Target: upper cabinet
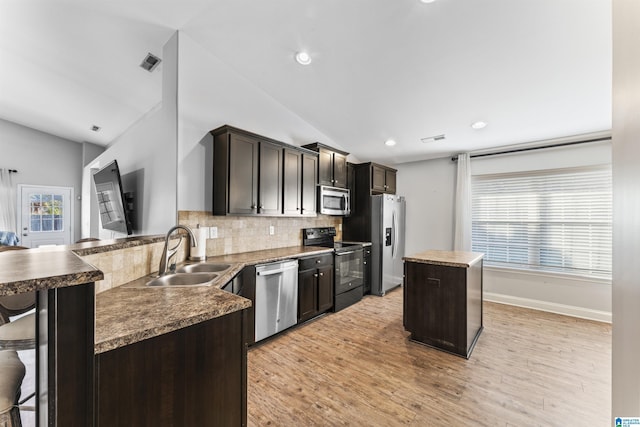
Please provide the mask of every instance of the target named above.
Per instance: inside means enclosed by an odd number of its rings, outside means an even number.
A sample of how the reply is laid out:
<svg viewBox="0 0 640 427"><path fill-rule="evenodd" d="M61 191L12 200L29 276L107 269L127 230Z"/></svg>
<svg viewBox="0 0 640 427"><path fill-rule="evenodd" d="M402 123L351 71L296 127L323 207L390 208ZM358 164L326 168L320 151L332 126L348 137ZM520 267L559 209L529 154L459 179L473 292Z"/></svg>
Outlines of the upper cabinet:
<svg viewBox="0 0 640 427"><path fill-rule="evenodd" d="M397 170L383 165L369 162L369 163L356 164L352 166L355 170L355 187L351 189L357 194L364 194L367 196L373 194L380 194L384 193L391 194L396 194L396 174Z"/></svg>
<svg viewBox="0 0 640 427"><path fill-rule="evenodd" d="M283 148L284 168L283 211L284 215L293 216L297 215L312 216L316 216L316 195L317 167L318 159L315 153L309 154L293 148Z"/></svg>
<svg viewBox="0 0 640 427"><path fill-rule="evenodd" d="M338 150L317 142L316 143L304 145L303 147L319 153L318 162L318 184L344 188L347 188L347 157L349 153Z"/></svg>
<svg viewBox="0 0 640 427"><path fill-rule="evenodd" d="M286 215L290 216L303 215L316 216L317 153L285 144L275 140L225 125L210 132L214 136L213 159L213 215Z"/></svg>
<svg viewBox="0 0 640 427"><path fill-rule="evenodd" d="M371 180L371 191L375 193L383 193L396 194L396 174L397 170L381 165L370 163L371 172L370 170Z"/></svg>

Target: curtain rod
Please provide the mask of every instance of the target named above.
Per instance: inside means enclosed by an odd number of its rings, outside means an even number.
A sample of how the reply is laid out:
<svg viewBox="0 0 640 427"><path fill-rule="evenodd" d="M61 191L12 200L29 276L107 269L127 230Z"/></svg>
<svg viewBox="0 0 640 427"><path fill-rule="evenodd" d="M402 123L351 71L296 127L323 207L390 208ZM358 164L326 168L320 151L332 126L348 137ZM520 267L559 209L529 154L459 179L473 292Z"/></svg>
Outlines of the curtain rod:
<svg viewBox="0 0 640 427"><path fill-rule="evenodd" d="M597 142L611 140L611 136L605 137L592 139L561 143L556 144L523 148L487 153L471 155L468 157L472 158L485 157L490 156L507 154L530 151L542 149L553 148L575 145L586 143ZM451 161L458 161L458 155L451 157Z"/></svg>
<svg viewBox="0 0 640 427"><path fill-rule="evenodd" d="M18 173L18 170L14 169L6 169L8 173ZM0 170L2 170L1 167Z"/></svg>

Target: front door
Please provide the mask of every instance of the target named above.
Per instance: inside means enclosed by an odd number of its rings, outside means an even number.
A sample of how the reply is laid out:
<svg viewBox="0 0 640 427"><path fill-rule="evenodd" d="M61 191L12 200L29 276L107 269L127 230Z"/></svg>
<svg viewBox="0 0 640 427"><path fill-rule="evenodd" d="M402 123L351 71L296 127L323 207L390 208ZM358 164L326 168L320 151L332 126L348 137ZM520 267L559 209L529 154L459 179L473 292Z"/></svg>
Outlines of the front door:
<svg viewBox="0 0 640 427"><path fill-rule="evenodd" d="M72 206L71 202L74 188L66 187L19 185L19 201L20 245L33 248L45 245L66 245L71 243L73 234L72 225Z"/></svg>

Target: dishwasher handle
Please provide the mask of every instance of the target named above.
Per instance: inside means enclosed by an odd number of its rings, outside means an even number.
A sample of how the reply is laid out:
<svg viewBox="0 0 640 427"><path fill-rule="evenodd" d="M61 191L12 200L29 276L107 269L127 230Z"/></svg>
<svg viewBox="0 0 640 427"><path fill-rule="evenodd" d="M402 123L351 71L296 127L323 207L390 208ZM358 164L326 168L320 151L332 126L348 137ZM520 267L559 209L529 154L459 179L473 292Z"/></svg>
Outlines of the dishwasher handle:
<svg viewBox="0 0 640 427"><path fill-rule="evenodd" d="M296 269L298 266L297 262L289 262L289 263L280 268L274 269L270 269L263 271L262 271L258 268L262 266L257 267L256 271L256 275L259 276L267 276L271 275L280 274L284 272L292 269Z"/></svg>

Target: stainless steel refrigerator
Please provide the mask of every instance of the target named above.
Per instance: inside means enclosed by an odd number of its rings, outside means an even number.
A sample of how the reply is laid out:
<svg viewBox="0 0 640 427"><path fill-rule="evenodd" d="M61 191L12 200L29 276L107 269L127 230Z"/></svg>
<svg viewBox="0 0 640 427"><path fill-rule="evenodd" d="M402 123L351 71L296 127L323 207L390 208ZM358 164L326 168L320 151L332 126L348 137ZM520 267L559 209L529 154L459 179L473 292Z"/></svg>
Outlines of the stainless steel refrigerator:
<svg viewBox="0 0 640 427"><path fill-rule="evenodd" d="M372 270L371 293L375 295L384 296L387 291L401 285L403 281L403 261L405 242L405 199L401 196L384 194L371 196L371 234L372 252L371 256Z"/></svg>

